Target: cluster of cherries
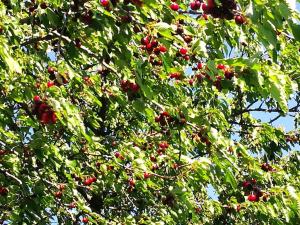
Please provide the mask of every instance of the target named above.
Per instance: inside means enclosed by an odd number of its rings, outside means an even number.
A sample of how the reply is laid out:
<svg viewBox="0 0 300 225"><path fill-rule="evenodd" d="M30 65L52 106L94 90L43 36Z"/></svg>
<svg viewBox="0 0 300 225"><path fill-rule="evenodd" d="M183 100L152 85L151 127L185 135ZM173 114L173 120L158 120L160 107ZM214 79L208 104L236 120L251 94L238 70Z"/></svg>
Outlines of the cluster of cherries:
<svg viewBox="0 0 300 225"><path fill-rule="evenodd" d="M57 190L54 194L55 198L61 199L60 198L62 197L63 193L63 192L65 189L65 185L64 184L60 184L59 186L58 184L58 192Z"/></svg>
<svg viewBox="0 0 300 225"><path fill-rule="evenodd" d="M244 188L245 195L247 195L247 197L248 201L255 202L259 201L259 198L263 196L263 201L267 201L268 196L262 192L260 188L258 187L256 179L249 179L251 180L247 180L242 183L242 187Z"/></svg>
<svg viewBox="0 0 300 225"><path fill-rule="evenodd" d="M196 11L200 9L202 9L203 13L203 16L206 20L208 14L215 18L228 19L228 20L235 19L235 22L240 25L245 23L246 22L245 18L241 15L240 14L236 14L235 10L237 10L237 4L235 0L219 0L220 4L218 4L213 0L209 0L205 3L204 4L202 0L195 0L190 3L190 7L191 9ZM171 3L170 8L174 11L178 11L180 7L179 6L176 2L176 0L172 0L173 3Z"/></svg>
<svg viewBox="0 0 300 225"><path fill-rule="evenodd" d="M0 187L0 196L6 196L8 193L8 189L4 187Z"/></svg>
<svg viewBox="0 0 300 225"><path fill-rule="evenodd" d="M42 102L41 98L38 96L34 96L33 102L34 100L33 110L33 114L36 115L39 120L42 124L52 124L56 123L57 119L57 118L56 114L48 104L44 102Z"/></svg>
<svg viewBox="0 0 300 225"><path fill-rule="evenodd" d="M150 55L149 60L149 61L152 65L156 65L161 66L162 64L162 60L161 60L157 57L160 53L164 53L167 52L167 47L162 44L159 44L159 43L155 38L150 36L146 36L146 37L141 38L141 45L142 43L141 49L145 50Z"/></svg>
<svg viewBox="0 0 300 225"><path fill-rule="evenodd" d="M224 72L224 77L220 75L217 75L215 78L217 79L213 81L213 84L220 92L222 89L221 81L225 79L230 80L234 77L234 73L229 67L222 64L218 64L216 68ZM201 70L201 73L200 73L196 75L195 76L199 82L202 82L205 78L211 81L212 79L208 73L204 70L209 70L206 66L205 69L202 63L198 63L197 67L196 69ZM190 84L194 84L193 83L194 79L190 80ZM195 68L193 69L195 70Z"/></svg>
<svg viewBox="0 0 300 225"><path fill-rule="evenodd" d="M168 142L167 141L163 141L159 143L159 147L157 151L158 154L161 155L166 151L169 146Z"/></svg>
<svg viewBox="0 0 300 225"><path fill-rule="evenodd" d="M93 177L89 177L83 181L83 183L85 186L89 186L98 180L97 179L95 176L91 176Z"/></svg>
<svg viewBox="0 0 300 225"><path fill-rule="evenodd" d="M121 80L120 84L121 88L124 92L128 92L131 91L132 93L136 93L138 92L140 88L138 84L136 83L134 83L128 80Z"/></svg>
<svg viewBox="0 0 300 225"><path fill-rule="evenodd" d="M160 115L155 117L155 122L159 123L162 126L164 126L168 124L171 125L175 125L177 124L182 125L186 124L186 120L185 116L181 113L179 113L179 119L176 117L171 116L168 111L164 111L160 113Z"/></svg>
<svg viewBox="0 0 300 225"><path fill-rule="evenodd" d="M271 165L267 163L263 163L261 166L261 169L265 171L266 172L272 172L276 171Z"/></svg>

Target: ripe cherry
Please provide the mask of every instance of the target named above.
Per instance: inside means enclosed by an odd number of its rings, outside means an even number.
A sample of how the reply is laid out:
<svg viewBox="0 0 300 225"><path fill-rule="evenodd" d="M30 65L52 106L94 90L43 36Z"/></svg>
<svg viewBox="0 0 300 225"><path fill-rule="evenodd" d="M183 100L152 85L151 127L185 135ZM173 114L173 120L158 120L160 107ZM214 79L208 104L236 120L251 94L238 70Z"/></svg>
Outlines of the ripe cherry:
<svg viewBox="0 0 300 225"><path fill-rule="evenodd" d="M225 65L221 64L218 64L217 67L217 69L221 69L221 70L225 69Z"/></svg>
<svg viewBox="0 0 300 225"><path fill-rule="evenodd" d="M141 44L146 45L150 43L149 38L148 36L141 39Z"/></svg>
<svg viewBox="0 0 300 225"><path fill-rule="evenodd" d="M203 11L207 11L208 9L208 7L204 2L201 6L201 7Z"/></svg>
<svg viewBox="0 0 300 225"><path fill-rule="evenodd" d="M199 70L203 68L203 64L201 62L197 64L197 69L199 69Z"/></svg>
<svg viewBox="0 0 300 225"><path fill-rule="evenodd" d="M43 1L40 5L41 9L46 9L48 7L46 3L44 2Z"/></svg>
<svg viewBox="0 0 300 225"><path fill-rule="evenodd" d="M144 172L144 179L147 179L151 177L151 174L150 174L146 172Z"/></svg>
<svg viewBox="0 0 300 225"><path fill-rule="evenodd" d="M48 73L50 74L54 74L55 73L55 69L54 68L49 66L48 69Z"/></svg>
<svg viewBox="0 0 300 225"><path fill-rule="evenodd" d="M250 194L250 196L249 194L247 199L252 202L257 201L259 200L257 199L259 199L257 195L254 194Z"/></svg>
<svg viewBox="0 0 300 225"><path fill-rule="evenodd" d="M187 49L186 48L182 48L179 50L180 54L185 55L187 54Z"/></svg>
<svg viewBox="0 0 300 225"><path fill-rule="evenodd" d="M109 4L109 0L100 0L100 2L103 7L107 7Z"/></svg>
<svg viewBox="0 0 300 225"><path fill-rule="evenodd" d="M163 45L160 45L159 48L160 52L164 53L167 52L167 48Z"/></svg>
<svg viewBox="0 0 300 225"><path fill-rule="evenodd" d="M33 100L35 103L39 103L41 100L40 96L36 96L38 95L34 96Z"/></svg>
<svg viewBox="0 0 300 225"><path fill-rule="evenodd" d="M82 183L87 186L88 186L92 184L93 183L93 179L92 178L88 178Z"/></svg>
<svg viewBox="0 0 300 225"><path fill-rule="evenodd" d="M201 2L199 1L193 1L195 2L191 2L190 5L191 9L194 10L199 10L201 6Z"/></svg>
<svg viewBox="0 0 300 225"><path fill-rule="evenodd" d="M157 40L153 40L152 42L151 40L151 45L153 48L158 46L158 41Z"/></svg>
<svg viewBox="0 0 300 225"><path fill-rule="evenodd" d="M118 158L122 155L121 154L120 152L115 152L115 154L114 154L116 158Z"/></svg>
<svg viewBox="0 0 300 225"><path fill-rule="evenodd" d="M153 162L156 162L157 161L155 156L151 155L153 156L150 156L150 160Z"/></svg>
<svg viewBox="0 0 300 225"><path fill-rule="evenodd" d="M82 220L83 223L88 223L89 221L90 220L86 217L83 217Z"/></svg>
<svg viewBox="0 0 300 225"><path fill-rule="evenodd" d="M130 83L130 85L129 86L132 92L138 92L140 87L139 86L138 84L134 83Z"/></svg>
<svg viewBox="0 0 300 225"><path fill-rule="evenodd" d="M244 181L242 184L243 188L247 188L252 184L248 181Z"/></svg>
<svg viewBox="0 0 300 225"><path fill-rule="evenodd" d="M93 182L96 182L97 181L97 177L94 176L91 178Z"/></svg>
<svg viewBox="0 0 300 225"><path fill-rule="evenodd" d="M179 5L176 3L172 3L170 6L170 8L174 11L178 11L179 9Z"/></svg>
<svg viewBox="0 0 300 225"><path fill-rule="evenodd" d="M166 111L163 111L161 114L161 116L168 117L171 115Z"/></svg>
<svg viewBox="0 0 300 225"><path fill-rule="evenodd" d="M234 17L236 24L241 25L245 23L245 18L243 16L239 15L237 15L236 17L235 15L235 19Z"/></svg>
<svg viewBox="0 0 300 225"><path fill-rule="evenodd" d="M54 193L54 196L57 198L61 198L62 196L62 192L60 191L58 191Z"/></svg>
<svg viewBox="0 0 300 225"><path fill-rule="evenodd" d="M160 122L161 120L161 116L156 116L155 118L155 122Z"/></svg>
<svg viewBox="0 0 300 225"><path fill-rule="evenodd" d="M55 84L53 81L49 81L48 83L47 81L47 87L49 88L56 85Z"/></svg>

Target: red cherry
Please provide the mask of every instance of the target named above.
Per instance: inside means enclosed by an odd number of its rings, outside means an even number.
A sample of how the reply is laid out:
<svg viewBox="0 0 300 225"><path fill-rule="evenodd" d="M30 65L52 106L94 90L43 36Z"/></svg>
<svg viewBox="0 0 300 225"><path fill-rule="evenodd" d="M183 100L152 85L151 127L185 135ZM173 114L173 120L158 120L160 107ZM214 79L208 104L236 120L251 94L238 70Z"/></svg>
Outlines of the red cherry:
<svg viewBox="0 0 300 225"><path fill-rule="evenodd" d="M173 73L170 73L169 77L172 79L174 78L175 79L180 79L181 74L177 72Z"/></svg>
<svg viewBox="0 0 300 225"><path fill-rule="evenodd" d="M252 184L248 181L244 181L242 184L243 187L246 188L250 186L248 185Z"/></svg>
<svg viewBox="0 0 300 225"><path fill-rule="evenodd" d="M46 3L44 2L43 1L40 5L41 9L46 9L48 7Z"/></svg>
<svg viewBox="0 0 300 225"><path fill-rule="evenodd" d="M92 182L96 182L97 180L98 179L94 176L91 178Z"/></svg>
<svg viewBox="0 0 300 225"><path fill-rule="evenodd" d="M156 116L155 118L155 122L160 122L161 120L161 116Z"/></svg>
<svg viewBox="0 0 300 225"><path fill-rule="evenodd" d="M221 64L218 64L217 67L217 69L221 69L221 70L225 69L225 65Z"/></svg>
<svg viewBox="0 0 300 225"><path fill-rule="evenodd" d="M234 76L234 72L233 72L228 69L226 70L224 76L225 74L226 79L231 80Z"/></svg>
<svg viewBox="0 0 300 225"><path fill-rule="evenodd" d="M190 85L193 85L194 81L193 79L190 79L189 82Z"/></svg>
<svg viewBox="0 0 300 225"><path fill-rule="evenodd" d="M49 106L45 103L41 103L39 106L38 110L38 114L42 114L44 112L49 109Z"/></svg>
<svg viewBox="0 0 300 225"><path fill-rule="evenodd" d="M54 68L49 66L48 69L48 73L50 74L54 74L55 73L55 69Z"/></svg>
<svg viewBox="0 0 300 225"><path fill-rule="evenodd" d="M119 158L121 156L120 152L115 152L115 154L114 154L116 158Z"/></svg>
<svg viewBox="0 0 300 225"><path fill-rule="evenodd" d="M138 84L134 83L130 83L129 88L130 86L131 91L136 92L138 92L140 87L139 86Z"/></svg>
<svg viewBox="0 0 300 225"><path fill-rule="evenodd" d="M196 10L200 9L201 5L200 1L193 1L195 2L191 2L190 5L190 6L192 10Z"/></svg>
<svg viewBox="0 0 300 225"><path fill-rule="evenodd" d="M166 142L160 142L159 145L160 148L164 149L169 147L169 144Z"/></svg>
<svg viewBox="0 0 300 225"><path fill-rule="evenodd" d="M160 114L165 117L169 117L171 115L166 111L164 111Z"/></svg>
<svg viewBox="0 0 300 225"><path fill-rule="evenodd" d="M49 124L50 123L50 119L51 119L49 116L48 112L43 112L45 113L42 113L41 117L40 122L44 124Z"/></svg>
<svg viewBox="0 0 300 225"><path fill-rule="evenodd" d="M57 198L61 198L62 196L62 192L60 191L58 191L54 193L54 196Z"/></svg>
<svg viewBox="0 0 300 225"><path fill-rule="evenodd" d="M34 96L33 101L36 103L40 102L41 100L40 96Z"/></svg>
<svg viewBox="0 0 300 225"><path fill-rule="evenodd" d="M148 36L141 39L141 44L146 45L150 43L149 38Z"/></svg>
<svg viewBox="0 0 300 225"><path fill-rule="evenodd" d="M187 62L188 61L190 60L190 56L189 55L185 55L184 58Z"/></svg>
<svg viewBox="0 0 300 225"><path fill-rule="evenodd" d="M150 174L146 172L144 172L144 179L147 179L151 177L151 174Z"/></svg>
<svg viewBox="0 0 300 225"><path fill-rule="evenodd" d="M155 156L150 156L150 160L153 162L156 162L157 161Z"/></svg>
<svg viewBox="0 0 300 225"><path fill-rule="evenodd" d="M207 0L207 6L210 8L214 8L215 7L215 3L214 0Z"/></svg>
<svg viewBox="0 0 300 225"><path fill-rule="evenodd" d="M179 50L180 54L184 55L187 54L187 49L186 48L182 48Z"/></svg>
<svg viewBox="0 0 300 225"><path fill-rule="evenodd" d="M236 17L235 15L235 19L234 17L236 24L241 25L245 23L245 20L243 16L239 15L237 15Z"/></svg>
<svg viewBox="0 0 300 225"><path fill-rule="evenodd" d="M257 180L253 178L250 180L252 184L256 184L257 182Z"/></svg>
<svg viewBox="0 0 300 225"><path fill-rule="evenodd" d="M109 4L109 0L101 0L100 2L103 7L107 7Z"/></svg>
<svg viewBox="0 0 300 225"><path fill-rule="evenodd" d="M174 11L178 11L179 9L179 5L176 3L172 3L170 6L170 8Z"/></svg>
<svg viewBox="0 0 300 225"><path fill-rule="evenodd" d="M48 83L47 81L47 87L49 88L56 85L55 84L53 81L49 81Z"/></svg>
<svg viewBox="0 0 300 225"><path fill-rule="evenodd" d="M197 64L197 69L199 69L199 70L203 68L203 64L201 62Z"/></svg>
<svg viewBox="0 0 300 225"><path fill-rule="evenodd" d="M254 194L250 194L250 196L249 194L247 199L252 202L257 201L259 200L257 199L259 199L257 195Z"/></svg>
<svg viewBox="0 0 300 225"><path fill-rule="evenodd" d="M158 46L158 41L157 40L153 40L151 43L152 47L154 48Z"/></svg>
<svg viewBox="0 0 300 225"><path fill-rule="evenodd" d="M207 11L208 9L208 7L204 2L201 6L201 7L203 11Z"/></svg>
<svg viewBox="0 0 300 225"><path fill-rule="evenodd" d="M51 112L50 115L50 119L52 123L56 123L57 119L56 113L55 112Z"/></svg>
<svg viewBox="0 0 300 225"><path fill-rule="evenodd" d="M159 48L160 52L164 52L163 53L167 52L167 49L164 45L160 45Z"/></svg>
<svg viewBox="0 0 300 225"><path fill-rule="evenodd" d="M88 186L92 184L93 180L90 178L86 179L83 183L84 185Z"/></svg>
<svg viewBox="0 0 300 225"><path fill-rule="evenodd" d="M83 223L88 223L89 221L90 220L86 217L83 217L82 220Z"/></svg>
<svg viewBox="0 0 300 225"><path fill-rule="evenodd" d="M146 49L149 51L150 51L154 48L152 48L152 45L153 44L149 43L146 45Z"/></svg>

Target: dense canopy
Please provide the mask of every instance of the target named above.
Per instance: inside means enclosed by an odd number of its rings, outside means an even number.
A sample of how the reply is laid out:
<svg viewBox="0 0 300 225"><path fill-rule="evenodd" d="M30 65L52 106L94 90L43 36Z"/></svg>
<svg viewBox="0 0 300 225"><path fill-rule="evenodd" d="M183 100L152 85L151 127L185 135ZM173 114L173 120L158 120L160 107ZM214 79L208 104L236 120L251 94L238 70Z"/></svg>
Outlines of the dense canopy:
<svg viewBox="0 0 300 225"><path fill-rule="evenodd" d="M194 224L298 224L300 220L300 186L299 121L300 97L299 93L300 75L300 14L287 2L283 0L100 0L40 0L12 1L1 0L0 8L0 224L159 224L177 225ZM285 126L277 126L280 119Z"/></svg>

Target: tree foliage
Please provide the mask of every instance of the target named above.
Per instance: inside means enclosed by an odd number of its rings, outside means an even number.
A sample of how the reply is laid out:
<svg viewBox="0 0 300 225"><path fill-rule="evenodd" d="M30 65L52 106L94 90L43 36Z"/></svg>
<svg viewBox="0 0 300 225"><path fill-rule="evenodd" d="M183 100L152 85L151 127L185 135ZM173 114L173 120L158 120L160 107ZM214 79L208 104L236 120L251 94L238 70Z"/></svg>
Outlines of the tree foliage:
<svg viewBox="0 0 300 225"><path fill-rule="evenodd" d="M283 0L217 0L199 1L139 0L9 1L2 0L0 5L0 218L4 224L49 224L54 221L60 224L295 224L300 221L300 154L294 148L299 141L299 98L300 66L299 47L300 35L299 14ZM289 115L294 120L294 128L288 132L273 123ZM266 114L270 121L260 121L253 112ZM215 190L214 197L208 193Z"/></svg>

